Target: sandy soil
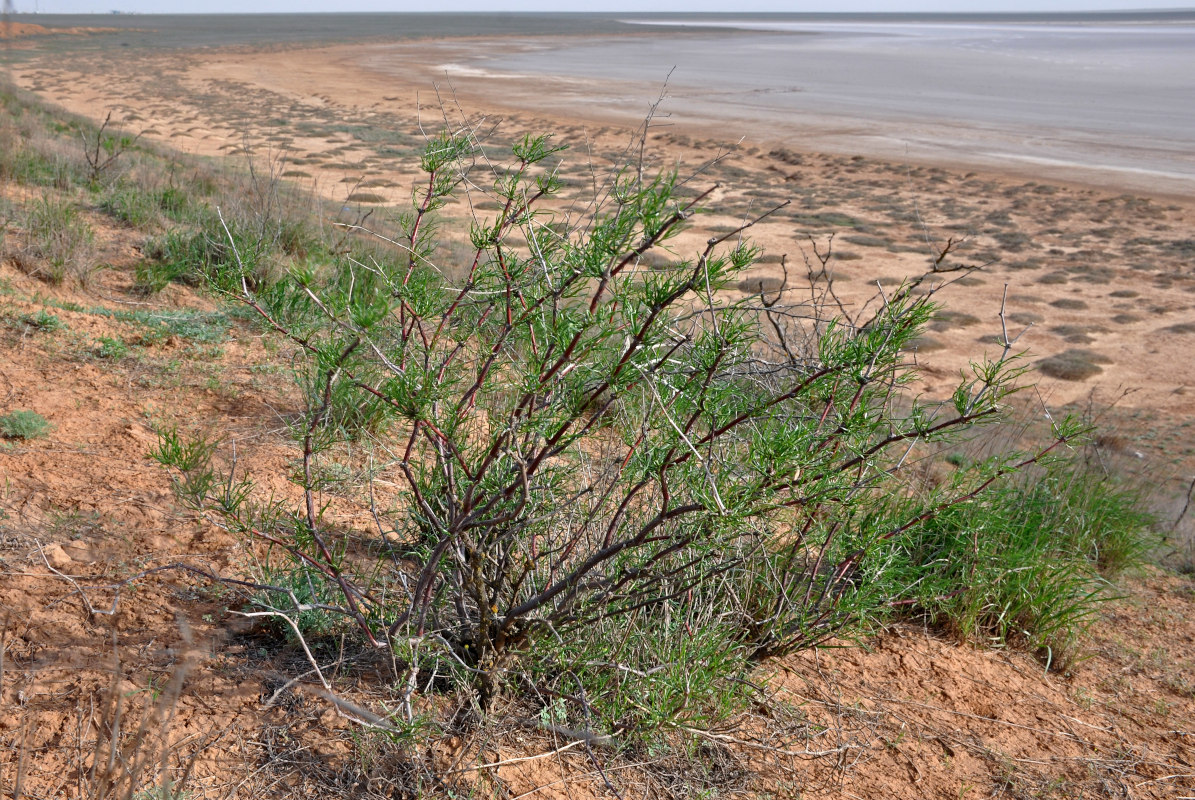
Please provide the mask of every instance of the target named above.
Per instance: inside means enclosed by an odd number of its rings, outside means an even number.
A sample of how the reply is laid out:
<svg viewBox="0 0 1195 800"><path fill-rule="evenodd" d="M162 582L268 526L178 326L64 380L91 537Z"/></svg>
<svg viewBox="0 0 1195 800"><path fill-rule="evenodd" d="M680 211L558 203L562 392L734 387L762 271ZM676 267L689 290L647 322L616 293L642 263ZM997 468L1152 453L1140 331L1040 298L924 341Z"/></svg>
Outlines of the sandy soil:
<svg viewBox="0 0 1195 800"><path fill-rule="evenodd" d="M49 437L0 449L0 626L0 786L9 787L19 769L40 797L77 797L93 754L103 752L105 697L124 696L128 721L178 696L169 733L178 760L193 757L192 797L328 796L386 788L388 763L345 764L353 729L304 684L267 708L285 673L301 671L302 655L270 645L239 624L207 582L172 571L155 573L118 592L112 587L135 573L180 561L225 571L251 557L243 544L193 520L172 502L167 475L146 457L155 442L150 423L220 430L255 444L243 467L260 477L287 473L283 422L297 401L261 368L286 360L235 319L217 346L178 336L143 343L133 358L114 363L95 357L95 341L117 335L136 341L140 328L97 311L214 312L211 300L175 286L148 305L132 292L130 271L139 256L137 235L95 214L108 269L87 289L51 289L3 264L0 279L12 290L0 298L1 409L38 407L54 427ZM799 266L833 235L835 283L848 305L917 271L952 237L966 240L957 259L990 266L943 293L950 309L922 345L926 393L944 392L970 358L992 345L1003 295L1031 362L1075 348L1091 351L1102 372L1081 382L1039 377L1039 395L1050 410L1097 395L1107 403L1127 390L1110 419L1124 431L1120 448L1180 479L1195 463L1190 363L1195 324L1195 200L949 166L888 162L867 154L825 154L750 139L698 179L722 185L697 232L676 244L681 251L786 199L793 203L751 231L768 254L756 277L778 279L780 253ZM1059 675L1025 654L977 649L903 626L857 648L803 654L776 666L775 689L800 709L794 719L752 719L716 757L731 796L820 797L1179 797L1195 794L1195 582L1152 572L1103 609L1083 660ZM455 92L435 97L428 75L460 42L430 43L410 52L410 74L380 73L354 48L254 53L157 54L125 59L56 55L14 69L21 86L96 120L108 112L147 138L199 155L255 155L281 174L355 209L396 205L406 199L421 127L483 115L507 130L554 130L574 144L573 169L604 169L623 149L643 105L621 118L544 110L525 87L453 81ZM445 736L425 758L462 769L458 776L506 797L553 798L607 796L597 765L614 757L575 749L544 758L562 742L514 728L501 740L464 741ZM716 131L675 118L650 133L656 162L698 165L725 151ZM630 762L610 777L624 797L692 795L696 789L677 765L670 785ZM343 694L366 707L389 699L384 670L351 656L343 664ZM45 335L20 320L47 305L68 327ZM186 665L187 679L175 692L169 680Z"/></svg>

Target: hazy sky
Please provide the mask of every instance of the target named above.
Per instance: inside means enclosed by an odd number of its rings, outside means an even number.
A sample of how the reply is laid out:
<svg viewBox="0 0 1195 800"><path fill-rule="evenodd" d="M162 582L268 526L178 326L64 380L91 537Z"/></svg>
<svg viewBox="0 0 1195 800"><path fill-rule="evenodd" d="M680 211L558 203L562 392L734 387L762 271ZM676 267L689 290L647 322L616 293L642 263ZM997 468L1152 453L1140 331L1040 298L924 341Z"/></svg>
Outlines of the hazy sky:
<svg viewBox="0 0 1195 800"><path fill-rule="evenodd" d="M582 3L553 0L365 0L172 0L12 0L17 11L49 13L104 13L113 9L143 13L181 13L370 11L379 12L428 11L576 11L707 12L711 11L756 12L903 12L1062 11L1193 8L1191 0L1172 2L1161 0L984 0L978 2L960 2L956 0L784 0L592 0Z"/></svg>

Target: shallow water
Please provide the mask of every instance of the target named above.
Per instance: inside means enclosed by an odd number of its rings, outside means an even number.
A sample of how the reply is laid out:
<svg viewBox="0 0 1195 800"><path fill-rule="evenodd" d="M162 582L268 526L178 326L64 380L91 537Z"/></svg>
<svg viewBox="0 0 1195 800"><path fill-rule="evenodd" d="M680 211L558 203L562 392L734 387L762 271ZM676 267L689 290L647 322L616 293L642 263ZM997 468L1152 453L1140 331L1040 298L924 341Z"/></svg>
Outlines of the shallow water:
<svg viewBox="0 0 1195 800"><path fill-rule="evenodd" d="M483 61L494 74L562 76L599 82L622 81L640 85L643 99L655 96L667 76L673 112L726 121L745 133L801 142L805 136L836 137L846 150L854 140L862 151L915 151L961 160L1003 161L1135 174L1182 191L1195 190L1195 16L1158 20L1101 22L1075 17L1063 22L981 22L734 20L692 24L686 37L670 32L633 39L611 37L555 42ZM618 103L617 99L599 96L598 103Z"/></svg>

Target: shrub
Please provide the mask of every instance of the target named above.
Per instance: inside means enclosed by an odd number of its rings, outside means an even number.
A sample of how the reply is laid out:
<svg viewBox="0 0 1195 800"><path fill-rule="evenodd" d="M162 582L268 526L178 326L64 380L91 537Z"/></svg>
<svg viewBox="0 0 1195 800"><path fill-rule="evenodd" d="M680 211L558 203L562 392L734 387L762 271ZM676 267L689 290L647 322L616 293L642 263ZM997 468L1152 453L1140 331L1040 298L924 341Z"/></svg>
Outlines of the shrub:
<svg viewBox="0 0 1195 800"><path fill-rule="evenodd" d="M8 414L0 416L0 436L10 439L18 439L27 440L41 437L47 434L51 428L48 421L38 413L28 410L18 410Z"/></svg>
<svg viewBox="0 0 1195 800"><path fill-rule="evenodd" d="M348 260L329 275L297 267L286 280L241 295L269 327L290 337L305 355L301 376L308 411L294 430L301 456L302 502L294 513L224 495L208 464L172 464L189 499L235 532L262 538L286 558L264 606L293 620L314 611L349 622L369 643L391 647L412 670L433 669L474 688L483 708L504 688L539 687L541 697L565 698L559 713L573 725L620 737L707 724L731 706L753 661L821 643L878 603L879 582L863 580L883 545L1033 459L1015 454L980 462L917 507L895 504L907 448L950 440L954 432L996 417L1018 371L1011 357L976 364L947 404L928 405L900 390L915 374L905 354L938 309L912 282L890 292L867 319L832 318L824 305L783 308L768 298L733 294L757 255L737 227L710 238L704 248L665 271L640 266L644 255L673 240L704 197L680 202L676 173L646 176L636 167L616 172L595 200L593 216L566 227L541 207L558 190L557 151L546 136L522 139L491 189L501 210L470 228L471 251L463 265L435 265L437 212L468 177L475 143L465 135L447 132L431 139L420 163L426 175L401 223L398 257L366 264ZM324 454L353 433L351 411L367 400L391 425L389 480L403 491L390 512L371 504L385 541L363 549L359 534L332 527L323 519L319 465Z"/></svg>
<svg viewBox="0 0 1195 800"><path fill-rule="evenodd" d="M109 111L103 123L96 130L89 125L80 130L82 141L84 158L87 164L88 182L94 185L107 173L115 167L125 153L133 149L139 136L109 129L112 113Z"/></svg>

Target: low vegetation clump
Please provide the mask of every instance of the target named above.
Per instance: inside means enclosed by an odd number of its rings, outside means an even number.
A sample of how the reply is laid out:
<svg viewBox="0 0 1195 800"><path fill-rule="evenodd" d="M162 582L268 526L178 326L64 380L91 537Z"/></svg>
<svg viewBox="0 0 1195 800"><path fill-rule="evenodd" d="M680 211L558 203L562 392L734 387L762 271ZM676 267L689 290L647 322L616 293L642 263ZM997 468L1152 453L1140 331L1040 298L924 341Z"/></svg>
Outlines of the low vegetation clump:
<svg viewBox="0 0 1195 800"><path fill-rule="evenodd" d="M1145 511L1140 488L1127 484L1078 458L1052 459L1045 465L999 481L981 496L948 509L894 541L876 580L891 581L893 594L905 587L911 596L901 601L902 611L923 614L927 620L969 640L1023 644L1041 653L1049 666L1064 667L1074 656L1079 635L1094 618L1097 600L1108 597L1108 579L1142 562L1151 544L1152 517Z"/></svg>
<svg viewBox="0 0 1195 800"><path fill-rule="evenodd" d="M1103 371L1099 363L1107 363L1107 358L1088 350L1080 348L1072 348L1044 359L1038 362L1037 367L1041 372L1049 377L1061 380L1074 381L1081 381L1099 374Z"/></svg>
<svg viewBox="0 0 1195 800"><path fill-rule="evenodd" d="M95 267L94 232L72 203L49 197L43 197L27 205L23 223L25 234L25 245L14 253L15 259L23 270L58 285L69 278L79 283L85 283Z"/></svg>
<svg viewBox="0 0 1195 800"><path fill-rule="evenodd" d="M825 254L802 287L752 273L761 255L743 235L752 223L709 230L695 249L678 242L708 198L676 172L649 173L638 160L608 175L580 213L574 197L559 199L561 146L545 135L504 143L509 162L494 170L471 131L444 131L428 140L413 201L380 246L359 224L324 229L269 176L251 175L232 187L210 169L163 181L138 140L89 127L78 139L94 145L85 158L10 128L0 174L47 188L19 222L30 271L56 281L87 276L92 236L77 198L147 235L134 280L144 296L181 281L238 304L210 312L82 309L133 325L135 335L83 339L87 358L131 364L155 343L177 336L215 348L227 339L232 316L250 317L292 350L302 412L286 416L294 448L280 475L295 491L267 497L217 440L162 427L153 456L170 470L179 499L250 545L244 574L211 576L241 590L241 610L270 619L270 633L296 646L329 693L320 658L346 645L381 652L392 667L395 704L376 725L408 743L436 712L418 696L447 691L462 701L453 726L474 724L511 702L547 730L616 749L691 748L758 698L759 663L911 616L967 639L1030 647L1052 666L1066 665L1111 576L1142 559L1150 525L1137 495L1074 455L1087 426L1059 417L1039 442L969 459L960 450L978 426L1001 424L1026 367L1005 332L997 358L974 362L944 403L916 395L917 355L944 346L927 332L979 325L980 318L940 307L933 284L953 270L944 252L926 277L892 280L855 316L835 297ZM1073 349L1037 364L1046 375L1081 381L1100 357ZM30 410L0 416L0 434L11 440L43 436L50 423ZM62 321L45 311L19 321L38 332L59 330ZM947 480L924 481L926 464L953 467ZM855 227L851 217L823 215L806 223ZM17 128L32 131L36 109L20 106ZM857 232L846 240L871 248L889 242ZM457 230L449 214L464 207L475 215ZM358 191L354 202L377 203L383 197Z"/></svg>
<svg viewBox="0 0 1195 800"><path fill-rule="evenodd" d="M906 613L921 614L968 636L1017 640L1051 650L1080 629L1094 599L1098 555L1077 529L1069 539L1045 534L1063 514L1077 518L1074 493L1048 494L1068 473L1066 459L1041 467L1051 476L1030 508L1018 511L1016 473L1081 436L1083 425L1060 420L1044 444L961 464L950 481L926 488L905 474L909 454L948 445L978 425L998 421L1022 368L1008 341L999 359L975 363L948 403L927 404L903 391L916 374L911 356L940 310L919 280L886 292L867 317L853 318L824 301L794 302L786 284L755 287L746 276L758 256L737 227L708 238L705 248L685 259L668 248L702 200L679 199L677 174L617 170L581 219L551 212L560 149L547 137L525 137L490 190L493 214L473 220L462 264L439 265L438 213L470 178L478 145L467 133L445 132L431 140L421 161L425 176L388 257L294 266L286 277L264 277L229 234L227 254L203 273L300 349L305 416L295 424L297 507L258 500L248 478L219 473L216 443L166 432L155 456L173 471L180 496L225 528L266 544L271 551L255 578L257 606L307 643L350 634L393 654L406 672L405 724L414 724L409 695L431 675L442 675L486 712L503 696L538 705L554 724L623 743L694 735L741 709L755 664ZM401 488L386 504L370 493L371 532L343 530L324 517L341 446L351 442L390 454L375 478ZM1023 580L999 579L1009 568Z"/></svg>
<svg viewBox="0 0 1195 800"><path fill-rule="evenodd" d="M964 312L945 310L939 310L934 316L930 327L934 330L945 331L957 327L971 327L980 324L980 319L974 315Z"/></svg>
<svg viewBox="0 0 1195 800"><path fill-rule="evenodd" d="M50 430L50 424L42 415L30 410L17 410L10 413L0 416L0 436L9 439L29 440L45 436Z"/></svg>
<svg viewBox="0 0 1195 800"><path fill-rule="evenodd" d="M59 317L43 309L35 313L21 315L19 322L26 326L40 332L51 333L61 330L66 327Z"/></svg>

